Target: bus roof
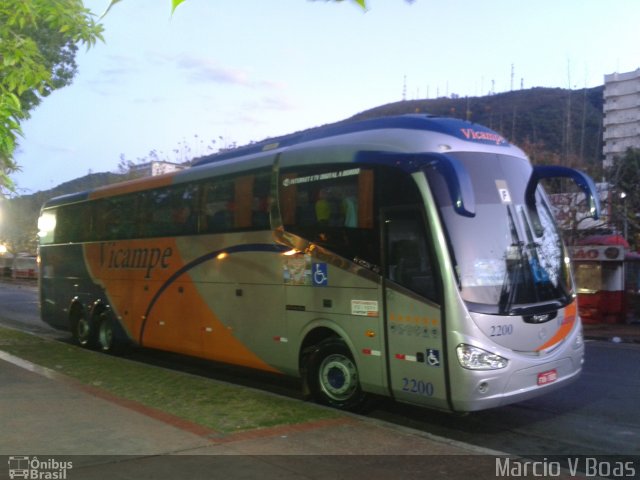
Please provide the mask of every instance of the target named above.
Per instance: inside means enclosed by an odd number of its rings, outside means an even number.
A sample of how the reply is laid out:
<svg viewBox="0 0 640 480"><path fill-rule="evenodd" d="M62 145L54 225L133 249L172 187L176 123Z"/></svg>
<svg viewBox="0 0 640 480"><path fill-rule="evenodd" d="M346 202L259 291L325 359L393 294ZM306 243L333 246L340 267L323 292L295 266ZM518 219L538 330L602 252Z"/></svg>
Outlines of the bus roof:
<svg viewBox="0 0 640 480"><path fill-rule="evenodd" d="M411 114L398 116L383 117L360 121L345 121L266 140L230 151L202 157L194 162L192 166L197 166L277 149L285 148L303 143L346 134L381 129L403 129L427 131L452 136L459 140L495 146L510 146L506 139L497 133L481 125L459 119L421 114Z"/></svg>

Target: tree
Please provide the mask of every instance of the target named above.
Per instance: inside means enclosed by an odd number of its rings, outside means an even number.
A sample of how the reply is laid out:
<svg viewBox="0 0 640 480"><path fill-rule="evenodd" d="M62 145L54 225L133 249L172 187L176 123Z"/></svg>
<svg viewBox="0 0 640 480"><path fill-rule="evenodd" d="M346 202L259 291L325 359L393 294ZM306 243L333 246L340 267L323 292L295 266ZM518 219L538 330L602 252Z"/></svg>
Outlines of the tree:
<svg viewBox="0 0 640 480"><path fill-rule="evenodd" d="M54 90L69 84L76 72L75 55L79 44L83 44L90 48L98 39L102 40L102 26L94 20L94 15L84 7L82 0L1 0L0 5L0 195L13 187L8 175L18 169L13 157L18 137L21 133L20 123L29 118L29 112L46 96Z"/></svg>
<svg viewBox="0 0 640 480"><path fill-rule="evenodd" d="M10 254L27 253L34 254L37 250L38 237L37 234L37 222L38 214L41 203L37 203L42 199L40 195L28 197L17 197L10 200L0 200L0 204L2 207L2 227L0 230L0 242L7 250Z"/></svg>

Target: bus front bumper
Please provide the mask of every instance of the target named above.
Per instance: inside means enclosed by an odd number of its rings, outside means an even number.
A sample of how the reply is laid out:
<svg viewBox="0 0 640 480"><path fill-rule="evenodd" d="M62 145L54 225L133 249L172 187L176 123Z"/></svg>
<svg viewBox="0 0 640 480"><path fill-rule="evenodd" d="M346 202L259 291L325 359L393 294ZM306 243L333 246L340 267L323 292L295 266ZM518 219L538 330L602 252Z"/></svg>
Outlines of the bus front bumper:
<svg viewBox="0 0 640 480"><path fill-rule="evenodd" d="M581 373L583 359L582 354L578 354L537 365L515 370L509 375L481 375L474 375L474 382L466 384L467 390L464 399L452 397L452 404L455 411L468 412L498 407L531 399L549 393L565 386L578 379Z"/></svg>

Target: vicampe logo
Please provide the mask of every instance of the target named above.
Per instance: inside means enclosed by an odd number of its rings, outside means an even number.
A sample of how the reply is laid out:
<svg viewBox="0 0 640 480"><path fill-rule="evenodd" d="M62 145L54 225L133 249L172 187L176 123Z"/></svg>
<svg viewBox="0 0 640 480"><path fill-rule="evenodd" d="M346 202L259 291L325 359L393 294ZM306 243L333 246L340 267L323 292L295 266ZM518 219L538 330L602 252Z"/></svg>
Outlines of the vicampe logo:
<svg viewBox="0 0 640 480"><path fill-rule="evenodd" d="M73 468L72 462L68 461L60 461L50 458L43 460L38 459L38 457L20 456L9 456L8 463L9 475L10 479L19 478L38 480L62 480L67 479L67 470Z"/></svg>

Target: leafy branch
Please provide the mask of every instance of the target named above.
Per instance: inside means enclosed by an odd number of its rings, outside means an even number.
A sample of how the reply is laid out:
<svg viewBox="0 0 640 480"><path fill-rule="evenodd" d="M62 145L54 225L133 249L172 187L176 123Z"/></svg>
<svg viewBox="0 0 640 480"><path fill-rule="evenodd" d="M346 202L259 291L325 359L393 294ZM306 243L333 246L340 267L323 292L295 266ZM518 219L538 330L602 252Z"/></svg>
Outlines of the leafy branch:
<svg viewBox="0 0 640 480"><path fill-rule="evenodd" d="M85 8L81 0L1 0L0 5L0 195L13 188L9 175L18 168L13 158L18 139L22 135L21 122L29 118L29 111L39 104L40 100L54 90L70 83L75 71L75 54L78 44L84 44L89 48L102 38L103 27L95 21L92 13Z"/></svg>

